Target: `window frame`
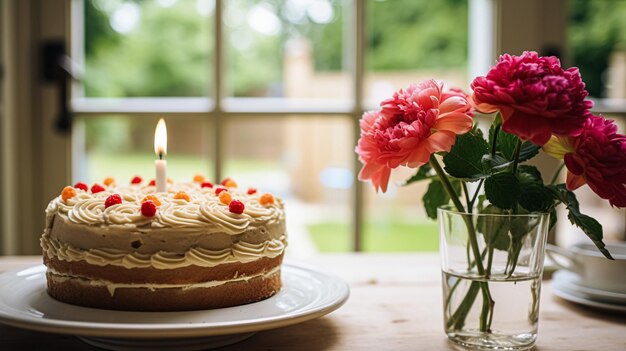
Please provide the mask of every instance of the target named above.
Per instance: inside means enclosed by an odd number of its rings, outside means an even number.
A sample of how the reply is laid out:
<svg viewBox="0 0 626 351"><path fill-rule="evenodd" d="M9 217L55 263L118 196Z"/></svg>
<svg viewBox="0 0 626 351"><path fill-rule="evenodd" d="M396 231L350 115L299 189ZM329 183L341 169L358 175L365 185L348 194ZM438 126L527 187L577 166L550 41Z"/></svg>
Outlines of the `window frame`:
<svg viewBox="0 0 626 351"><path fill-rule="evenodd" d="M364 37L366 0L347 0L344 33L347 37L348 46L344 47L348 72L351 76L352 94L349 100L268 98L240 98L224 96L226 70L224 64L225 55L223 14L225 5L225 0L216 0L212 19L214 46L212 68L211 97L169 98L154 97L136 98L90 98L84 97L82 86L76 82L72 85L72 96L70 104L73 112L81 118L76 120L72 139L72 161L84 158L84 126L81 119L106 114L121 114L131 116L156 116L170 118L190 116L210 119L211 130L206 131L213 144L207 147L207 154L211 153L214 161L213 179L222 179L224 165L223 132L226 120L241 117L264 117L287 118L295 115L339 117L350 117L354 127L354 146L357 142L359 134L359 120L365 110L363 104L364 59L365 53ZM354 175L352 194L352 249L357 252L362 250L363 188L357 177L360 161L355 153L351 169ZM80 66L84 63L84 39L83 35L84 11L83 0L72 0L70 38L73 57ZM72 179L80 178L80 170L72 162Z"/></svg>

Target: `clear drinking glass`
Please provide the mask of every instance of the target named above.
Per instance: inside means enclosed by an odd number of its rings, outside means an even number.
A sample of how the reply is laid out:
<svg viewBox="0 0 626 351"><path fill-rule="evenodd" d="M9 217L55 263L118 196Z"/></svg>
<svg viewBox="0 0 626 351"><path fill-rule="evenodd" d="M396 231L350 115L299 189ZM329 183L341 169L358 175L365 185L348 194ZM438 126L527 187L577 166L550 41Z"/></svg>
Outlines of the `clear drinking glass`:
<svg viewBox="0 0 626 351"><path fill-rule="evenodd" d="M549 213L514 214L489 206L473 213L461 213L446 207L438 209L444 310L444 328L449 339L459 345L475 349L496 350L522 350L532 348L537 337L540 291L546 239L549 226Z"/></svg>

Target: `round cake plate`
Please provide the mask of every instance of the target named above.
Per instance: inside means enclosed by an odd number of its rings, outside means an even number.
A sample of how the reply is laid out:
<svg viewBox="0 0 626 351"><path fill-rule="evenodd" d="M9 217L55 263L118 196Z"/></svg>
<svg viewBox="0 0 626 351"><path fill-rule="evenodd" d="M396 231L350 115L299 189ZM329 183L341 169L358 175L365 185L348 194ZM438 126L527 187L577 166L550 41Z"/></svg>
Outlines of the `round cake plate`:
<svg viewBox="0 0 626 351"><path fill-rule="evenodd" d="M349 286L339 278L302 263L287 262L282 265L282 288L274 297L255 303L221 309L178 312L135 312L95 309L66 304L53 299L46 292L45 266L41 265L22 270L0 274L0 323L43 332L75 335L91 345L112 350L132 350L149 348L163 350L198 350L224 346L244 340L259 331L287 326L318 318L339 308L348 300Z"/></svg>

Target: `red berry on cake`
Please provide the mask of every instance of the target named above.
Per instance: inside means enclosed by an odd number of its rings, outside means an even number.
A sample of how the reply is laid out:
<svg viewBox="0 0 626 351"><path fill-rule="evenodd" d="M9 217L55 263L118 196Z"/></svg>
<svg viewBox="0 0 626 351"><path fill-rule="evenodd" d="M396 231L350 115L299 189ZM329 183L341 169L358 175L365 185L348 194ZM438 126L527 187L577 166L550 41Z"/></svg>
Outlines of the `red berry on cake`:
<svg viewBox="0 0 626 351"><path fill-rule="evenodd" d="M240 214L241 214L244 212L245 206L241 201L237 200L232 200L229 205L229 211L233 213Z"/></svg>
<svg viewBox="0 0 626 351"><path fill-rule="evenodd" d="M156 186L156 182L155 179L152 179L149 183L148 185L151 186Z"/></svg>
<svg viewBox="0 0 626 351"><path fill-rule="evenodd" d="M222 187L218 187L217 189L216 187L215 194L219 196L220 193L224 191L227 191L227 189Z"/></svg>
<svg viewBox="0 0 626 351"><path fill-rule="evenodd" d="M91 188L91 192L94 194L104 191L105 191L105 188L100 185L96 183Z"/></svg>
<svg viewBox="0 0 626 351"><path fill-rule="evenodd" d="M195 174L197 175L194 175L193 180L195 182L200 183L204 182L205 179L203 175L199 174Z"/></svg>
<svg viewBox="0 0 626 351"><path fill-rule="evenodd" d="M213 183L212 183L209 181L205 181L201 183L201 188L213 188Z"/></svg>
<svg viewBox="0 0 626 351"><path fill-rule="evenodd" d="M153 217L156 213L157 208L155 204L151 201L149 200L144 202L143 202L141 206L141 212L143 216L148 217Z"/></svg>
<svg viewBox="0 0 626 351"><path fill-rule="evenodd" d="M188 202L190 201L190 197L189 196L186 192L182 191L180 191L176 193L173 198L176 199L180 199L184 200Z"/></svg>
<svg viewBox="0 0 626 351"><path fill-rule="evenodd" d="M132 178L131 183L132 184L140 184L142 182L142 178L140 176L136 176Z"/></svg>
<svg viewBox="0 0 626 351"><path fill-rule="evenodd" d="M115 182L114 178L112 177L107 177L103 180L103 184L106 186L113 186Z"/></svg>
<svg viewBox="0 0 626 351"><path fill-rule="evenodd" d="M252 195L256 193L257 191L257 189L256 188L252 188L252 187L248 189L247 192L248 195Z"/></svg>
<svg viewBox="0 0 626 351"><path fill-rule="evenodd" d="M65 202L69 199L74 197L77 194L75 189L74 188L70 186L66 186L62 191L61 196L63 201Z"/></svg>
<svg viewBox="0 0 626 351"><path fill-rule="evenodd" d="M113 194L106 198L105 203L105 209L111 206L122 203L122 199L120 195L118 194Z"/></svg>
<svg viewBox="0 0 626 351"><path fill-rule="evenodd" d="M74 188L84 190L82 191L87 191L89 190L88 185L82 182L77 182L74 186Z"/></svg>
<svg viewBox="0 0 626 351"><path fill-rule="evenodd" d="M232 198L229 192L227 191L222 191L221 193L220 191L219 198L220 202L226 205L228 205L231 203L232 199Z"/></svg>
<svg viewBox="0 0 626 351"><path fill-rule="evenodd" d="M260 204L265 205L273 204L275 201L274 197L273 195L269 193L266 193L262 195L259 200Z"/></svg>

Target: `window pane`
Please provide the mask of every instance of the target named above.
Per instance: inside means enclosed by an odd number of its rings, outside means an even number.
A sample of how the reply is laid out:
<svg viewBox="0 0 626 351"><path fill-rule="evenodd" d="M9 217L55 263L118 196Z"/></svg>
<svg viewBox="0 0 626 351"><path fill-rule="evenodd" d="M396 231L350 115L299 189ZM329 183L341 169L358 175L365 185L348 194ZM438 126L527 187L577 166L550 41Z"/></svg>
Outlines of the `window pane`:
<svg viewBox="0 0 626 351"><path fill-rule="evenodd" d="M395 90L432 78L443 81L446 87L468 87L467 69L468 13L467 1L448 0L442 1L418 0L367 0L366 36L367 41L365 85L364 91L367 108L372 108L393 95ZM427 188L427 182L421 182L405 187L398 186L413 175L416 170L401 168L394 171L386 194L376 193L370 183L364 184L364 222L363 247L365 251L436 251L438 247L438 231L436 222L427 218L421 199Z"/></svg>
<svg viewBox="0 0 626 351"><path fill-rule="evenodd" d="M237 97L333 98L349 98L351 93L350 76L344 69L344 37L343 30L346 11L345 1L337 0L318 0L312 1L290 0L230 0L224 2L225 46L227 54L227 95Z"/></svg>
<svg viewBox="0 0 626 351"><path fill-rule="evenodd" d="M106 176L113 176L120 184L129 182L133 176L140 175L147 182L155 177L154 133L158 118L116 115L116 116L82 117L74 125L74 150L73 161L75 166L73 175L74 181L92 182L101 182ZM210 131L211 126L205 118L177 117L166 119L168 136L167 175L175 181L191 181L196 172L206 175L213 175L212 148L207 135Z"/></svg>
<svg viewBox="0 0 626 351"><path fill-rule="evenodd" d="M404 168L400 168L393 171L387 192L377 194L370 183L364 184L365 212L365 218L363 238L363 251L386 252L418 251L433 252L438 251L438 229L436 221L427 218L421 199L427 188L428 182L419 182L406 187L398 186L414 174L415 170Z"/></svg>
<svg viewBox="0 0 626 351"><path fill-rule="evenodd" d="M368 106L376 106L381 101L391 96L394 91L410 84L433 78L444 81L447 87L467 87L468 6L466 1L448 0L442 1L420 0L367 0L367 43L365 88L364 93Z"/></svg>
<svg viewBox="0 0 626 351"><path fill-rule="evenodd" d="M353 182L352 163L353 158L352 123L349 117L334 118L309 116L284 118L240 118L228 120L225 126L225 175L232 177L241 185L258 187L259 191L276 193L285 198L288 221L288 230L291 237L290 246L294 246L294 253L314 247L321 251L349 251L351 241L351 198Z"/></svg>
<svg viewBox="0 0 626 351"><path fill-rule="evenodd" d="M84 4L84 48L85 62L84 95L90 97L179 96L205 96L209 95L210 70L213 42L211 25L214 9L214 0L156 0L134 1L86 0Z"/></svg>
<svg viewBox="0 0 626 351"><path fill-rule="evenodd" d="M588 0L569 0L568 49L572 65L579 67L587 89L592 97L605 98L626 99L626 50L623 44L626 40L626 24L623 19L626 12L626 2L619 0L594 1Z"/></svg>

